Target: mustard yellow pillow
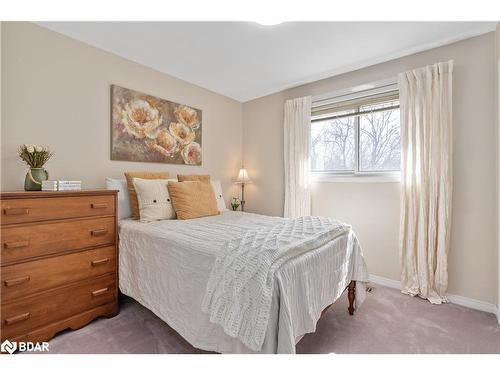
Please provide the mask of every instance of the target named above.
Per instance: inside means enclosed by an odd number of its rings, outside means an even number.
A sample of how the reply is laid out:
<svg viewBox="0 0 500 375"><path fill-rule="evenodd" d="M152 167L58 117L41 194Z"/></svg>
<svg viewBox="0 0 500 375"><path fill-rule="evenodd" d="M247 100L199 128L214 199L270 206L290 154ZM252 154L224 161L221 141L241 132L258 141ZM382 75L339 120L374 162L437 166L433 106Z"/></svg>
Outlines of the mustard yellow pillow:
<svg viewBox="0 0 500 375"><path fill-rule="evenodd" d="M171 201L177 216L177 219L183 220L201 217L218 215L219 213L213 189L211 185L203 182L197 181L173 182L169 180L168 187Z"/></svg>
<svg viewBox="0 0 500 375"><path fill-rule="evenodd" d="M210 175L193 174L189 175L184 175L178 174L177 177L178 182L193 181L210 182Z"/></svg>
<svg viewBox="0 0 500 375"><path fill-rule="evenodd" d="M139 210L139 205L136 191L134 185L133 180L134 178L147 179L169 179L169 172L151 172L141 171L139 172L125 172L125 177L126 177L131 209L132 217L134 219L139 219L140 215Z"/></svg>

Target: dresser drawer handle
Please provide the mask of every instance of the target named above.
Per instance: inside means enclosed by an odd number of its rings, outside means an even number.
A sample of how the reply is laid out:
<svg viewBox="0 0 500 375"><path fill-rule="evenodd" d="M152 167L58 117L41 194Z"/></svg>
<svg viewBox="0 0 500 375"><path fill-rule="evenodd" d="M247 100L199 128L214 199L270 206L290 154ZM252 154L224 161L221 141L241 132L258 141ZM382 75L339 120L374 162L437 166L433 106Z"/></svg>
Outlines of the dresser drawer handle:
<svg viewBox="0 0 500 375"><path fill-rule="evenodd" d="M20 322L26 320L30 317L30 312L22 314L10 318L6 318L5 320L5 324L8 325L9 325Z"/></svg>
<svg viewBox="0 0 500 375"><path fill-rule="evenodd" d="M92 297L96 297L106 293L107 291L108 293L109 288L107 287L105 288L94 291L91 293Z"/></svg>
<svg viewBox="0 0 500 375"><path fill-rule="evenodd" d="M13 286L25 283L29 281L30 280L30 276L23 276L25 277L21 277L4 281L4 285L7 287Z"/></svg>
<svg viewBox="0 0 500 375"><path fill-rule="evenodd" d="M8 249L17 248L21 248L29 246L29 241L11 241L9 242L5 242L4 244L4 248Z"/></svg>
<svg viewBox="0 0 500 375"><path fill-rule="evenodd" d="M108 207L107 203L92 203L91 206L92 209L104 209Z"/></svg>
<svg viewBox="0 0 500 375"><path fill-rule="evenodd" d="M93 266L96 266L108 263L109 262L109 258L102 258L104 259L95 260L91 262L92 267Z"/></svg>
<svg viewBox="0 0 500 375"><path fill-rule="evenodd" d="M4 209L4 215L8 216L21 215L26 215L29 213L29 209L27 208L7 208L9 209Z"/></svg>
<svg viewBox="0 0 500 375"><path fill-rule="evenodd" d="M106 229L95 229L97 230L92 230L91 233L92 236L102 236L107 234L108 232L108 230Z"/></svg>

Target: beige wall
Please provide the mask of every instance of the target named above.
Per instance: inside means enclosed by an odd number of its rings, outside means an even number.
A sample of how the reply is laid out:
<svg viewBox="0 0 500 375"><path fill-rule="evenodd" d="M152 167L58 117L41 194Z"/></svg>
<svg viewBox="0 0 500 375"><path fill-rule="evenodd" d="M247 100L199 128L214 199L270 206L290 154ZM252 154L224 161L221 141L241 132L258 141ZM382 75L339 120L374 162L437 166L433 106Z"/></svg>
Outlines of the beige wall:
<svg viewBox="0 0 500 375"><path fill-rule="evenodd" d="M233 193L231 178L235 176L241 164L242 144L242 104L236 101L95 48L33 24L4 22L2 37L2 148L1 153L2 161L1 190L22 189L26 169L15 154L18 145L24 143L38 143L50 145L57 155L46 165L53 179L81 179L85 187L102 187L106 176L121 177L126 170L166 170L174 174L178 172L207 172L221 179L228 199ZM110 161L110 84L115 84L199 108L203 111L203 165L199 167L149 163Z"/></svg>
<svg viewBox="0 0 500 375"><path fill-rule="evenodd" d="M498 309L497 314L498 323L500 324L500 22L498 22L496 32L496 52L497 76L497 91L496 102L497 124L497 211L497 256L498 268L497 291L498 295L497 304Z"/></svg>
<svg viewBox="0 0 500 375"><path fill-rule="evenodd" d="M399 72L450 59L455 60L453 105L454 127L454 182L452 244L449 259L449 293L455 294L491 303L497 302L496 219L496 141L495 118L495 37L494 32L481 36L302 86L244 103L243 108L243 153L244 163L255 183L248 186L246 199L248 210L273 215L283 215L283 104L286 99L307 95L316 95L396 76ZM398 238L399 226L399 183L315 183L313 187L312 204L313 214L330 216L352 223L362 243L369 269L372 274L399 280Z"/></svg>

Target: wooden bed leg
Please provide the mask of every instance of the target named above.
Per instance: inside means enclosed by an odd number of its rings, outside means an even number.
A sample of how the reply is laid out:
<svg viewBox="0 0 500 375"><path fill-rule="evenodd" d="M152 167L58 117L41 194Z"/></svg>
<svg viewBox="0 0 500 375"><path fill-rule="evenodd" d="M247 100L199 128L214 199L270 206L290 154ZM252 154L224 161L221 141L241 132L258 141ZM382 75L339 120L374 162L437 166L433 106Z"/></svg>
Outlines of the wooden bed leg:
<svg viewBox="0 0 500 375"><path fill-rule="evenodd" d="M348 293L349 307L348 306L349 315L353 315L354 313L355 290L356 288L356 280L355 282L354 280L350 282L347 288L348 289Z"/></svg>

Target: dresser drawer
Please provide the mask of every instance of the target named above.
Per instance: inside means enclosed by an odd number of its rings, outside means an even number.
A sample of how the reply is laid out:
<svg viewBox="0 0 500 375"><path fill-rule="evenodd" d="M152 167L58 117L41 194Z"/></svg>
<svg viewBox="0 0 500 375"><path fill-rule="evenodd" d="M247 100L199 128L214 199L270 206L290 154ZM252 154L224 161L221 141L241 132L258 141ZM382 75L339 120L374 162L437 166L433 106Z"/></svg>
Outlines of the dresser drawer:
<svg viewBox="0 0 500 375"><path fill-rule="evenodd" d="M50 192L47 199L12 199L2 200L1 205L2 210L1 215L2 225L8 224L25 223L57 219L61 219L105 215L113 215L115 211L115 202L114 195L66 197L50 197Z"/></svg>
<svg viewBox="0 0 500 375"><path fill-rule="evenodd" d="M2 252L1 262L4 264L29 258L51 254L67 250L77 249L108 244L114 244L115 240L115 220L113 216L108 218L97 218L38 224L14 226L2 228Z"/></svg>
<svg viewBox="0 0 500 375"><path fill-rule="evenodd" d="M81 280L116 272L116 251L114 246L95 249L32 261L2 267L1 278L1 284L2 301L6 302L14 299L45 290L75 282Z"/></svg>
<svg viewBox="0 0 500 375"><path fill-rule="evenodd" d="M24 334L38 327L52 323L115 300L117 296L116 281L114 276L106 276L83 282L71 287L63 288L39 295L35 297L21 299L15 302L2 304L1 309L2 322L1 320L2 339L15 337L19 335Z"/></svg>

